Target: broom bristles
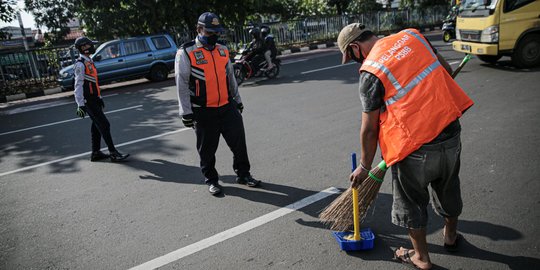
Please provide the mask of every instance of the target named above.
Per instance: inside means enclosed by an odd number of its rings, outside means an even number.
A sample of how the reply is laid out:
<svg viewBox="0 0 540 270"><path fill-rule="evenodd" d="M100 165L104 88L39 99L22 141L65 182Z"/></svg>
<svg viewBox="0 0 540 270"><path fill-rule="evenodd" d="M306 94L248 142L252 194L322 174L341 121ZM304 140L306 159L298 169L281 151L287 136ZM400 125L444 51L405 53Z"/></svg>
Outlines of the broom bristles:
<svg viewBox="0 0 540 270"><path fill-rule="evenodd" d="M329 205L323 210L319 216L320 220L325 224L330 225L330 229L337 231L348 231L353 225L353 207L352 188L350 187L339 196ZM361 223L367 214L369 208L375 199L379 191L382 181L386 172L386 166L383 167L377 166L370 171L370 175L357 187L358 191L359 211L359 217Z"/></svg>

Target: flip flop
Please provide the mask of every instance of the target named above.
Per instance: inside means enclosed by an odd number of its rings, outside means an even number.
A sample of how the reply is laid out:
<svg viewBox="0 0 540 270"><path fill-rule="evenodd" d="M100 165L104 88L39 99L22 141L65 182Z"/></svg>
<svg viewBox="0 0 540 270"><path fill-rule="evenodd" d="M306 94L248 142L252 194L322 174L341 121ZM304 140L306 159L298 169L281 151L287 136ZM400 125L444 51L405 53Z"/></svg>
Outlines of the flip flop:
<svg viewBox="0 0 540 270"><path fill-rule="evenodd" d="M404 254L402 255L397 255L397 253L400 249L401 248L398 248L394 249L394 255L393 260L397 262L399 262L413 269L420 269L418 266L413 263L410 257L411 256L409 253L410 250L408 249L403 248ZM413 253L414 255L414 250Z"/></svg>
<svg viewBox="0 0 540 270"><path fill-rule="evenodd" d="M454 244L448 244L444 243L444 247L446 251L451 252L457 252L459 249L459 245L461 240L462 241L463 237L462 235L458 233L454 242Z"/></svg>

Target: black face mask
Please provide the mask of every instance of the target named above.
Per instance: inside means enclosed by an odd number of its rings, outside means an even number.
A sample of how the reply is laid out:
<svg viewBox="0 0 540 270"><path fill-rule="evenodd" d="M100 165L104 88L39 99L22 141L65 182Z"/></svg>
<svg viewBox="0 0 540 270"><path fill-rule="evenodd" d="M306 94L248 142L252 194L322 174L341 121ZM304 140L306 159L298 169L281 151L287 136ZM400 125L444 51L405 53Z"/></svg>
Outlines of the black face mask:
<svg viewBox="0 0 540 270"><path fill-rule="evenodd" d="M92 46L86 49L87 50L82 51L83 54L91 54L95 53L96 50L95 49L94 45L90 45Z"/></svg>
<svg viewBox="0 0 540 270"><path fill-rule="evenodd" d="M356 57L356 55L354 53L353 49L350 47L348 47L349 53L349 55L353 61L360 63L362 63L364 60L364 58L360 51L360 57Z"/></svg>
<svg viewBox="0 0 540 270"><path fill-rule="evenodd" d="M211 35L205 40L207 40L207 44L211 46L215 46L217 42L219 37L217 36L219 35Z"/></svg>

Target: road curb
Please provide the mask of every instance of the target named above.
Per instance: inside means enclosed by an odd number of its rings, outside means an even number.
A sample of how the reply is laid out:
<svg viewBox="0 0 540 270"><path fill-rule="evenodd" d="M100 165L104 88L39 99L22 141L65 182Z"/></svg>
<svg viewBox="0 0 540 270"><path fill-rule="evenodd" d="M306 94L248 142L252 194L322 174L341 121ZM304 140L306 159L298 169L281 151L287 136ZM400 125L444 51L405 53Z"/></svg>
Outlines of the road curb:
<svg viewBox="0 0 540 270"><path fill-rule="evenodd" d="M0 103L2 103L20 100L24 99L37 97L55 94L62 92L63 92L61 88L60 87L56 87L56 88L47 89L26 93L22 93L13 95L1 96L0 97Z"/></svg>

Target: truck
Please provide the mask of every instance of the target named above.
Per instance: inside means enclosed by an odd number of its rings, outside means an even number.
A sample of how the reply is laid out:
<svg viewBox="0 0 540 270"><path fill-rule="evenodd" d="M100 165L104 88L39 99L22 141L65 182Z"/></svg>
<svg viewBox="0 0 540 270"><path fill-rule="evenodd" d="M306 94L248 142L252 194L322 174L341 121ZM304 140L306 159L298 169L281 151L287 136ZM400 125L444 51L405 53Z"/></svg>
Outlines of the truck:
<svg viewBox="0 0 540 270"><path fill-rule="evenodd" d="M458 16L456 22L456 40L452 44L455 51L476 55L481 60L488 63L495 63L503 56L510 56L514 65L519 68L529 68L540 65L540 0L461 0Z"/></svg>

